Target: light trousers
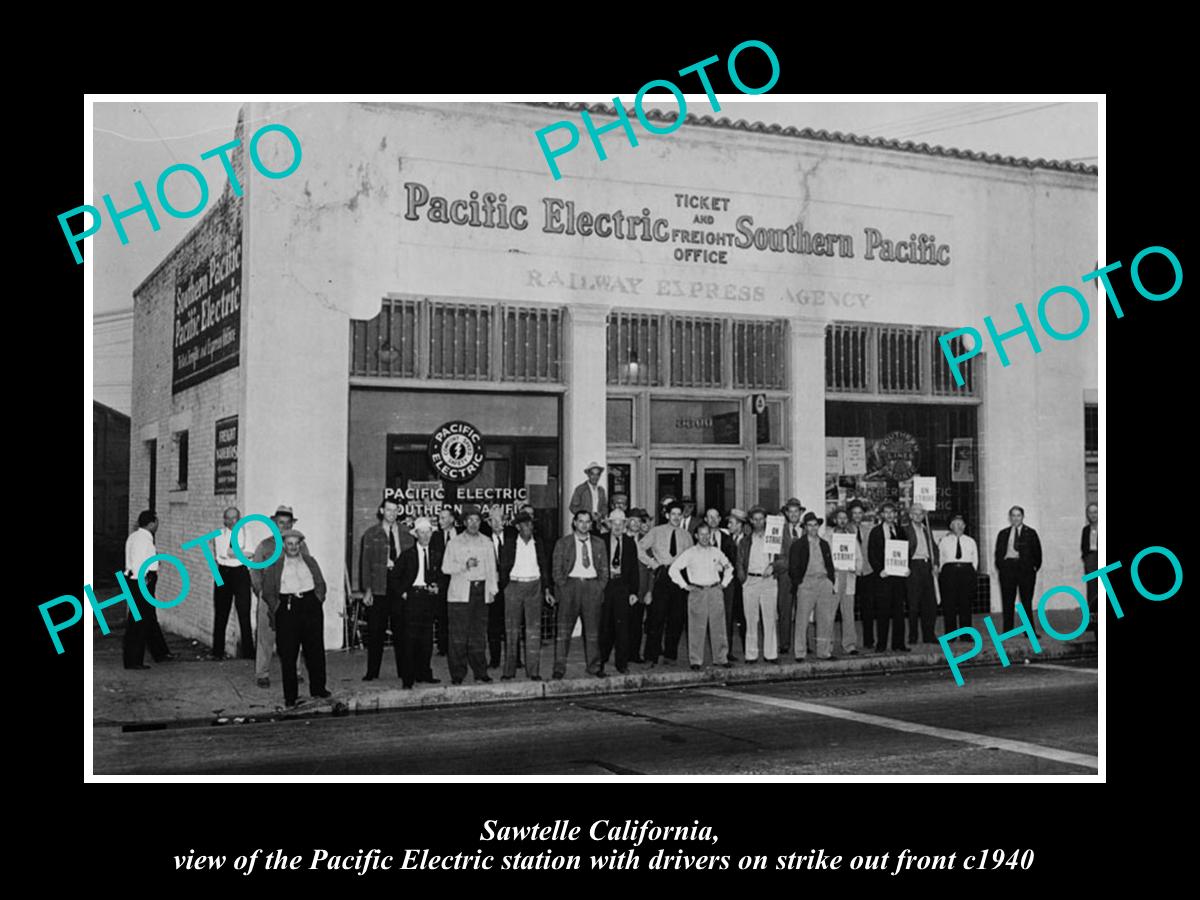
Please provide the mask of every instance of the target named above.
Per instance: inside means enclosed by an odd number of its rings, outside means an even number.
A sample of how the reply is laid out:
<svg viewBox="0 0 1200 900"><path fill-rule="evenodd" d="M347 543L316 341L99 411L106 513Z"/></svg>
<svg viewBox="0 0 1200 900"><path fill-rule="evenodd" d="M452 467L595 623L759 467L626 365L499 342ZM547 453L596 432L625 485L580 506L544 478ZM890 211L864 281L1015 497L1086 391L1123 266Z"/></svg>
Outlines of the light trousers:
<svg viewBox="0 0 1200 900"><path fill-rule="evenodd" d="M728 648L725 623L724 589L718 584L696 590L689 591L687 600L688 610L688 641L689 661L691 665L703 665L706 638L710 640L713 664L722 665L728 662Z"/></svg>
<svg viewBox="0 0 1200 900"><path fill-rule="evenodd" d="M855 573L846 571L836 571L836 577L835 590L837 602L837 609L841 612L842 626L841 642L844 651L849 652L857 649L857 629L855 623L855 615L856 577ZM821 646L818 642L818 652Z"/></svg>
<svg viewBox="0 0 1200 900"><path fill-rule="evenodd" d="M745 657L747 662L753 662L759 658L759 625L761 620L763 636L762 652L765 659L774 660L778 657L777 626L778 602L776 580L772 577L755 576L749 575L743 585L743 604L746 621L746 644Z"/></svg>

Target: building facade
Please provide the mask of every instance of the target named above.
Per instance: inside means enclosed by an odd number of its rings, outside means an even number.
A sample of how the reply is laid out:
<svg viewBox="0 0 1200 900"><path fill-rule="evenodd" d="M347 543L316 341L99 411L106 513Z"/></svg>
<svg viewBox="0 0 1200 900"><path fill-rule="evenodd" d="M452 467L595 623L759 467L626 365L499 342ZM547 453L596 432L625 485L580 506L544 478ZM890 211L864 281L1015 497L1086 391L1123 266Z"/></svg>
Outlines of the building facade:
<svg viewBox="0 0 1200 900"><path fill-rule="evenodd" d="M386 491L417 513L444 503L533 503L544 533L561 533L571 492L592 459L606 463L606 484L647 509L668 493L723 510L797 497L820 513L853 497L908 499L917 477L936 477L935 530L960 510L987 554L1013 503L1023 505L1045 548L1044 587L1078 578L1078 530L1095 477L1096 328L1035 355L1023 337L1007 342L1011 365L1003 368L988 347L954 384L936 336L991 315L1003 331L1018 325L1014 302L1032 305L1052 285L1073 284L1096 263L1096 171L761 126L697 121L631 147L618 128L603 137L603 162L587 147L561 158L562 180L549 175L533 132L576 111L532 104L248 104L245 120L286 124L302 141L302 164L288 178L266 179L233 154L243 194L227 191L135 293L131 514L156 497L164 551L219 526L224 506L269 514L279 502L291 504L331 587L326 609L327 643L339 645L346 584L356 588L358 542ZM192 601L159 614L168 628L205 638L212 612L197 579ZM258 150L266 170L284 171L294 158L288 141L263 139ZM1053 309L1050 321L1069 332L1072 309Z"/></svg>

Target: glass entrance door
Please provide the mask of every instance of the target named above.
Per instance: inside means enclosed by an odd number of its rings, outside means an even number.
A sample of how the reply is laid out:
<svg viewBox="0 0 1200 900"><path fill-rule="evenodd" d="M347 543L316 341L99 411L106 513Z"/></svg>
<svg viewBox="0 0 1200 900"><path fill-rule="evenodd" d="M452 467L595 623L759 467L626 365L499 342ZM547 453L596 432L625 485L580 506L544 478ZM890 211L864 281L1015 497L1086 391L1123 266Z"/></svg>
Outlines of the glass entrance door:
<svg viewBox="0 0 1200 900"><path fill-rule="evenodd" d="M721 513L722 521L728 516L730 510L735 507L745 508L743 501L743 465L742 461L718 460L699 460L697 464L696 486L698 491L697 502L697 514L703 516L707 508L716 508Z"/></svg>
<svg viewBox="0 0 1200 900"><path fill-rule="evenodd" d="M668 497L677 500L695 497L696 473L696 461L685 459L659 459L654 462L654 481L653 485L654 507L650 512L656 519L656 523L661 517L662 504Z"/></svg>

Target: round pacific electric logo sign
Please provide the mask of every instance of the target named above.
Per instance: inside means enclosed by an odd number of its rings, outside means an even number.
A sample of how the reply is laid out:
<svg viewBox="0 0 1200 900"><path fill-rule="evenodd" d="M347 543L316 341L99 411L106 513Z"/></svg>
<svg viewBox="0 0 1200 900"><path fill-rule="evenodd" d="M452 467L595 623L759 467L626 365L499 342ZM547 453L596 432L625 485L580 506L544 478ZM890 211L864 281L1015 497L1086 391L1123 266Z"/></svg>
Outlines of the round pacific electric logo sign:
<svg viewBox="0 0 1200 900"><path fill-rule="evenodd" d="M466 482L475 477L482 466L485 456L482 434L472 425L463 421L452 421L441 426L430 439L429 454L432 466L443 479L456 482Z"/></svg>

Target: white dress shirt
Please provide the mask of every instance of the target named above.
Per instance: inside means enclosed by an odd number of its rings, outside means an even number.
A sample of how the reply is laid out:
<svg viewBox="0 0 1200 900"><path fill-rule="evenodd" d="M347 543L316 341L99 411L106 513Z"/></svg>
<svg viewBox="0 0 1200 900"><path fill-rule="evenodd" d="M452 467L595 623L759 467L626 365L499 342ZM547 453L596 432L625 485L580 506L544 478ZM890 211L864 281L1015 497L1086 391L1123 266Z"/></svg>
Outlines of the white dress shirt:
<svg viewBox="0 0 1200 900"><path fill-rule="evenodd" d="M587 484L591 494L592 501L591 512L595 515L599 514L599 485L594 485L589 480Z"/></svg>
<svg viewBox="0 0 1200 900"><path fill-rule="evenodd" d="M244 565L241 561L232 551L230 547L231 539L231 529L223 527L218 535L214 540L215 550L215 555L218 565L226 567L235 567ZM251 552L247 545L246 529L244 528L239 531L238 546L248 560Z"/></svg>
<svg viewBox="0 0 1200 900"><path fill-rule="evenodd" d="M157 553L153 534L146 529L139 527L128 537L125 546L125 570L131 572L135 578L139 576L142 564ZM148 566L148 572L157 572L160 566L157 559Z"/></svg>
<svg viewBox="0 0 1200 900"><path fill-rule="evenodd" d="M279 589L281 594L301 594L313 590L315 586L312 573L308 565L302 556L298 555L295 557L285 556L283 570Z"/></svg>
<svg viewBox="0 0 1200 900"><path fill-rule="evenodd" d="M969 563L978 569L979 563L978 548L975 539L965 534L961 536L962 559L956 558L958 539L954 534L950 533L941 539L938 546L940 563L944 565L952 563Z"/></svg>
<svg viewBox="0 0 1200 900"><path fill-rule="evenodd" d="M690 585L682 578L682 573L685 569L692 585L710 587L718 584L722 587L728 586L733 576L733 566L719 549L710 545L706 547L697 544L688 548L678 555L669 567L668 576L680 587L687 590Z"/></svg>
<svg viewBox="0 0 1200 900"><path fill-rule="evenodd" d="M427 587L426 570L426 561L429 551L429 547L423 545L418 541L415 548L418 562L418 568L415 579L413 583L413 587Z"/></svg>
<svg viewBox="0 0 1200 900"><path fill-rule="evenodd" d="M533 537L526 541L518 535L515 542L515 554L513 567L509 575L510 580L531 580L540 578L541 574L536 551L536 543Z"/></svg>
<svg viewBox="0 0 1200 900"><path fill-rule="evenodd" d="M575 551L576 557L574 566L570 572L568 577L593 579L598 577L595 567L594 552L595 547L591 547L590 536L585 536L582 541L577 534L572 537L576 543ZM588 566L583 566L583 551L585 546L587 547L588 559Z"/></svg>

